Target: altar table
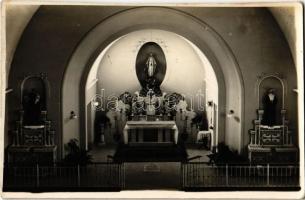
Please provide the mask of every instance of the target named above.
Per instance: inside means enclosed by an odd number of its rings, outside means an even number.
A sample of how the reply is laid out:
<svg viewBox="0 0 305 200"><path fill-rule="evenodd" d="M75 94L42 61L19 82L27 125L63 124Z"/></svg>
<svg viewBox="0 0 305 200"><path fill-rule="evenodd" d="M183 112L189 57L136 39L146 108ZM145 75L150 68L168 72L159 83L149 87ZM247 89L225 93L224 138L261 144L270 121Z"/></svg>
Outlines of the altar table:
<svg viewBox="0 0 305 200"><path fill-rule="evenodd" d="M178 132L179 132L176 124L175 121L127 121L123 131L124 144L128 144L128 130L133 129L161 129L163 128L170 129L174 130L174 141L176 145L178 142Z"/></svg>

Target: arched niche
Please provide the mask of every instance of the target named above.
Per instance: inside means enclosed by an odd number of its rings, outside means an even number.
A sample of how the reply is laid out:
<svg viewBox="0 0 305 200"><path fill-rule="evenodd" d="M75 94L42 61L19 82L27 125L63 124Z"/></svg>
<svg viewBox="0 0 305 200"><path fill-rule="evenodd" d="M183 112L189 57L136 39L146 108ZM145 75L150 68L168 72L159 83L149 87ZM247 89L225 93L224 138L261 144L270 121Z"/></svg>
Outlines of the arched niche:
<svg viewBox="0 0 305 200"><path fill-rule="evenodd" d="M285 95L286 85L284 80L277 75L264 75L258 79L257 85L258 97L258 101L257 99L259 111L260 110L264 110L264 99L270 90L273 90L275 96L277 100L276 107L276 124L281 124L282 122L281 114L281 110L285 110Z"/></svg>
<svg viewBox="0 0 305 200"><path fill-rule="evenodd" d="M46 115L47 106L47 100L49 96L48 87L48 83L44 75L32 75L25 77L21 84L20 89L21 95L21 103L22 111L20 116L23 120L23 124L26 125L38 125L42 123L43 118L45 118L45 114L44 116L42 116L42 112L43 110Z"/></svg>
<svg viewBox="0 0 305 200"><path fill-rule="evenodd" d="M47 108L47 100L49 95L48 94L48 86L47 82L45 78L40 76L27 76L29 77L25 77L21 84L21 88L20 86L21 92L21 101L22 109L25 109L24 106L27 97L32 93L37 93L40 97L41 108L42 110L46 110Z"/></svg>
<svg viewBox="0 0 305 200"><path fill-rule="evenodd" d="M162 49L157 43L153 42L147 42L141 46L137 55L136 60L136 73L139 81L142 87L141 91L142 95L146 95L147 94L149 85L153 82L154 91L157 95L161 95L161 93L160 86L164 79L166 71L166 60L165 55ZM155 68L153 72L152 71L153 74L151 78L147 76L148 72L147 65L148 59L152 59L155 64Z"/></svg>
<svg viewBox="0 0 305 200"><path fill-rule="evenodd" d="M238 150L241 150L243 146L243 127L244 111L244 86L239 67L232 52L225 42L214 29L201 21L188 14L170 8L150 7L139 7L123 11L112 16L103 21L99 24L86 35L74 52L67 66L62 88L62 133L62 143L66 143L69 138L74 137L80 138L82 148L86 148L87 140L83 130L85 130L85 116L86 110L83 105L85 104L85 95L86 82L91 66L101 52L112 42L122 36L133 31L148 29L158 29L173 32L187 39L196 45L207 57L214 69L219 85L219 105L218 109L219 129L219 142L224 141L229 145ZM79 115L78 119L72 121L68 119L72 109ZM235 117L241 120L227 119L226 115L230 110L234 110ZM181 25L182 23L191 29Z"/></svg>
<svg viewBox="0 0 305 200"><path fill-rule="evenodd" d="M129 33L116 40L103 50L92 66L88 76L86 90L86 98L100 103L100 105L107 105L109 101L108 96L118 97L127 90L132 94L139 91L142 87L139 82L135 69L138 55L142 53L143 58L141 63L138 67L143 69L147 68L146 63L150 52L156 52L150 49L142 52L143 47L152 42L161 47L164 54L163 63L166 61L166 71L165 76L160 88L163 94L169 95L173 93L178 93L184 96L187 104L187 108L196 112L200 116L206 102L211 101L214 105L218 105L218 85L215 73L210 63L203 53L192 43L185 38L172 32L154 29L145 29ZM186 124L179 112L180 117L176 117L178 125L182 131L184 126L190 127L186 130L191 136L187 142L191 142L192 140L197 138L195 129L190 128L195 126L190 119ZM214 128L213 132L214 138L217 138L217 111L209 106L206 111L208 118ZM108 126L105 135L105 143L113 142L112 137L114 130L112 132ZM89 140L93 137L88 137L92 129L90 118L87 113L87 135L89 146L92 141ZM160 56L161 52L153 53L157 63L156 75L161 67ZM96 93L92 94L92 80L98 80L95 85ZM106 106L98 106L93 109L101 109L108 110ZM189 117L192 118L194 113L188 112ZM113 118L111 124L115 123ZM217 144L215 139L214 147Z"/></svg>

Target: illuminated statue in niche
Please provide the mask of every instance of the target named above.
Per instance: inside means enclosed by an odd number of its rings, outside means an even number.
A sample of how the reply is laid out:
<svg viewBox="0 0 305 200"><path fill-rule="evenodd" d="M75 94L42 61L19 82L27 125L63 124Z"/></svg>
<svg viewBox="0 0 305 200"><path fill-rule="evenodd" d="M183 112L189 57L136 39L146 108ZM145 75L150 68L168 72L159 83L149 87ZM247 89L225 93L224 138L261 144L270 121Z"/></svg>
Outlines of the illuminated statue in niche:
<svg viewBox="0 0 305 200"><path fill-rule="evenodd" d="M140 93L141 96L146 96L147 92L151 90L153 91L156 96L162 96L162 93L160 89L160 84L157 79L156 76L156 74L158 70L157 66L157 62L152 53L150 53L145 64L146 65L144 70L146 78L145 79L145 85L142 89Z"/></svg>
<svg viewBox="0 0 305 200"><path fill-rule="evenodd" d="M157 64L155 59L152 54L153 53L150 53L149 58L148 58L146 63L147 69L147 71L148 77L152 77L154 76Z"/></svg>

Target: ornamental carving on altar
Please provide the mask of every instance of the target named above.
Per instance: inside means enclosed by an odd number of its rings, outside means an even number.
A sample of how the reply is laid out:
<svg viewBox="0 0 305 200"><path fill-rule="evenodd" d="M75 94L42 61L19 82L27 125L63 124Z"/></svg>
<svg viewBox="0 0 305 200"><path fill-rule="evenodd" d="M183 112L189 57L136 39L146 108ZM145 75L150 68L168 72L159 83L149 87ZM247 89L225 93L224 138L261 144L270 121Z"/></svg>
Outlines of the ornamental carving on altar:
<svg viewBox="0 0 305 200"><path fill-rule="evenodd" d="M257 95L257 99L258 111L257 109L258 119L254 120L254 129L250 130L250 142L248 146L248 156L251 163L282 163L297 162L298 158L298 150L294 143L294 133L288 128L289 122L286 118L287 111L285 107L286 89L286 83L284 79L279 76L274 74L265 75L258 78L256 87Z"/></svg>
<svg viewBox="0 0 305 200"><path fill-rule="evenodd" d="M37 163L56 162L56 156L57 147L55 143L55 132L52 128L52 123L47 117L47 105L50 94L48 81L45 74L40 75L29 75L24 78L20 86L20 96L21 108L18 113L18 117L15 128L12 132L11 137L11 145L7 148L8 162L19 163Z"/></svg>

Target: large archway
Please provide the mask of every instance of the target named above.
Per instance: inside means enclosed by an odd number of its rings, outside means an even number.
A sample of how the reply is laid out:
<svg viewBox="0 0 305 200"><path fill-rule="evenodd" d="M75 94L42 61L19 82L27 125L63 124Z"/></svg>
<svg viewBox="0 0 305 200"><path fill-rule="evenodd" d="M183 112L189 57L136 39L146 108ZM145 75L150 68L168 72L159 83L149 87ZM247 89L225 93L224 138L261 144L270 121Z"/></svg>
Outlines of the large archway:
<svg viewBox="0 0 305 200"><path fill-rule="evenodd" d="M123 93L127 92L133 95L139 94L142 87L140 77L137 77L137 69L144 69L147 54L143 55L145 63L138 66L136 61L141 50L147 44L157 44L164 53L164 57L167 68L164 74L164 79L159 87L162 94L168 94L176 93L180 94L184 97L187 108L184 112L183 116L176 118L176 124L180 128L180 132L185 132L188 134L187 144L192 144L196 142L197 138L197 128L192 121L198 119L204 115L207 120L208 127L204 129L212 131L211 142L211 146L215 147L217 143L218 127L217 118L218 96L218 85L215 73L210 63L203 53L193 44L186 39L174 33L166 31L154 29L146 29L129 33L121 37L113 42L102 51L93 64L87 77L85 94L86 100L85 104L86 112L86 134L85 139L87 146L91 146L101 142L106 145L114 143L113 138L115 120L109 118L115 102ZM101 140L101 132L100 127L103 123L103 135ZM186 114L190 119L186 124L185 119ZM109 120L113 126L107 125L105 121ZM158 72L160 72L160 66L157 64ZM162 108L162 116L166 110ZM185 131L183 127L188 127ZM106 118L107 113L110 115ZM194 119L195 115L198 118Z"/></svg>
<svg viewBox="0 0 305 200"><path fill-rule="evenodd" d="M182 36L196 45L206 56L211 63L216 74L219 88L219 112L218 116L219 122L219 141L224 141L229 145L236 149L241 150L243 146L242 142L244 106L244 96L243 81L241 78L239 68L233 54L222 38L213 29L203 22L193 17L182 12L167 8L141 7L125 11L117 14L107 19L96 26L93 30L89 32L76 49L69 62L66 71L62 88L62 125L63 135L61 139L62 143L66 143L71 138L79 138L84 149L86 145L84 136L85 124L85 110L83 107L85 100L83 93L90 68L100 52L105 48L113 41L126 34L133 31L150 28L170 31ZM72 111L79 115L79 118L72 120L68 120ZM235 118L227 118L226 115L230 110L234 111ZM79 84L79 88L74 86Z"/></svg>

